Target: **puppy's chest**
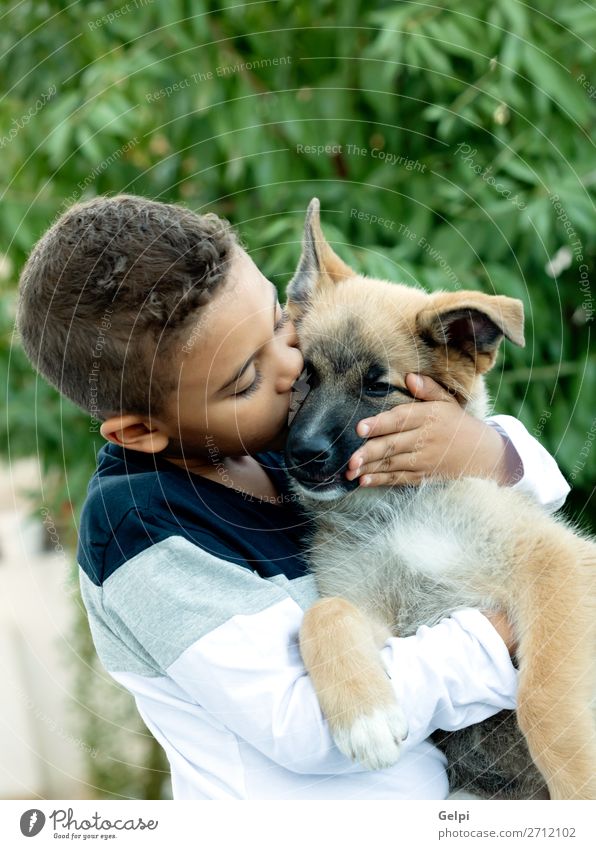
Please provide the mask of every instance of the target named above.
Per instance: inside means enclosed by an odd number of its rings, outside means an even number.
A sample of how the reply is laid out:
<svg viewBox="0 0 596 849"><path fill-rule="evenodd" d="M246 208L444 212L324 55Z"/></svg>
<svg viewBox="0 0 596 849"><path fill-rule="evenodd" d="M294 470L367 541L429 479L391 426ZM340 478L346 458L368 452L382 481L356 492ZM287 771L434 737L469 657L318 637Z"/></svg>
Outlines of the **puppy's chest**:
<svg viewBox="0 0 596 849"><path fill-rule="evenodd" d="M373 585L378 577L387 587L388 580L399 581L431 578L439 582L460 569L464 555L463 543L446 527L438 528L436 522L431 524L407 515L399 515L387 522L375 522L373 527L347 529L342 523L325 522L316 535L312 565L314 572L323 580L336 586L340 583L347 587Z"/></svg>
<svg viewBox="0 0 596 849"><path fill-rule="evenodd" d="M360 511L349 514L331 511L319 520L310 561L321 592L325 594L339 594L349 598L392 593L401 597L406 592L434 592L434 587L473 588L482 569L481 564L494 566L500 558L498 535L494 534L489 518L473 511L467 496L464 504L458 496L458 488L429 487L382 501L362 502Z"/></svg>

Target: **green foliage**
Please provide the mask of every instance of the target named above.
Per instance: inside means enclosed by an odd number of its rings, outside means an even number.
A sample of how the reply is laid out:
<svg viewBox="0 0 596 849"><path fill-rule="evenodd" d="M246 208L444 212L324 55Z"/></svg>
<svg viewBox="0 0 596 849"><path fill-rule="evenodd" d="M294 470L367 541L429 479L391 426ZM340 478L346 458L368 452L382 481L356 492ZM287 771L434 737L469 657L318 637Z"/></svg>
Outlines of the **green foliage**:
<svg viewBox="0 0 596 849"><path fill-rule="evenodd" d="M456 0L450 3L372 2L308 4L289 0L246 4L179 1L65 3L15 3L0 33L0 49L6 54L0 116L4 192L0 209L0 239L14 270L3 282L5 297L0 316L0 364L10 400L2 427L4 451L13 457L38 452L46 470L67 470L54 495L80 509L102 436L89 432L88 418L34 376L11 335L17 273L34 241L68 203L100 193L133 192L225 215L237 225L258 265L283 290L298 257L304 210L312 195L321 197L324 229L346 260L364 272L435 289L470 288L522 298L527 317L525 350L507 344L490 381L497 411L516 415L551 451L574 486L569 511L588 523L593 509L596 358L591 340L596 299L593 282L595 245L594 189L595 59L596 11L580 0L543 0L536 9L516 0ZM109 760L95 770L98 792L132 795L148 792L135 771L109 769ZM568 250L568 264L553 279L545 267L562 247Z"/></svg>

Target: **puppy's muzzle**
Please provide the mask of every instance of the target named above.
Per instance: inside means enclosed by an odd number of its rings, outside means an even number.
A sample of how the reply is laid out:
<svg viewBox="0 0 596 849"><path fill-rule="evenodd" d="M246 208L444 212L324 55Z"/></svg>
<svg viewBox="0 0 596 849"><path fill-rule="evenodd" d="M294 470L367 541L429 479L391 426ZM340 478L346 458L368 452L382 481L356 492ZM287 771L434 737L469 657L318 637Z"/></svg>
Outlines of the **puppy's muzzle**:
<svg viewBox="0 0 596 849"><path fill-rule="evenodd" d="M341 460L336 445L327 437L322 434L305 442L290 436L286 448L286 467L291 476L304 486L310 489L319 491L327 487L336 487L340 484L344 490L354 489L358 484L358 480L349 481L344 477L348 462Z"/></svg>

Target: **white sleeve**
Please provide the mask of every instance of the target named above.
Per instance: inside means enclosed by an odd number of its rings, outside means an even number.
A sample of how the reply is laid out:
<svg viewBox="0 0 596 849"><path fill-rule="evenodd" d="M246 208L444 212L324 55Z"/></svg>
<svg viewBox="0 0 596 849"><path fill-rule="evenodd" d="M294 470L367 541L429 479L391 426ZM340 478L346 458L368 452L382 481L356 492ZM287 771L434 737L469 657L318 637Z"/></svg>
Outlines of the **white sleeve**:
<svg viewBox="0 0 596 849"><path fill-rule="evenodd" d="M438 729L453 731L479 722L503 709L515 709L518 679L518 673L512 663L505 643L488 619L477 609L464 609L453 613L433 627L421 626L413 637L391 638L381 654L400 704L408 720L409 730L407 739L403 745L404 750L417 745Z"/></svg>
<svg viewBox="0 0 596 849"><path fill-rule="evenodd" d="M513 416L503 415L495 415L485 421L506 438L516 451L522 466L521 478L511 487L530 495L549 512L557 511L564 503L571 488L561 473L555 460L537 440L530 435L522 423Z"/></svg>
<svg viewBox="0 0 596 849"><path fill-rule="evenodd" d="M275 762L293 772L311 774L332 774L367 771L347 759L334 745L310 680L301 660L297 639L304 611L290 598L253 615L236 615L189 646L165 671L188 695L238 735ZM518 675L510 660L506 646L490 622L478 610L460 610L433 627L421 627L415 636L390 639L380 653L410 727L405 747L415 746L438 728L451 731L480 721L505 708L514 708Z"/></svg>

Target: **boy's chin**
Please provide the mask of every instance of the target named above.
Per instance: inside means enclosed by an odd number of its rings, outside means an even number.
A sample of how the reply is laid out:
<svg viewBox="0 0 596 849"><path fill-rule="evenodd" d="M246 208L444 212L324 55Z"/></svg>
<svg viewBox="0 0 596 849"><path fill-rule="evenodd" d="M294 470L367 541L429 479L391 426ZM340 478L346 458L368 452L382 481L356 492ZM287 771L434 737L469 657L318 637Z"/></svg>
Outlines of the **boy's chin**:
<svg viewBox="0 0 596 849"><path fill-rule="evenodd" d="M269 441L267 445L260 449L262 451L269 451L267 450L275 451L282 450L285 446L289 430L287 422L273 439Z"/></svg>

